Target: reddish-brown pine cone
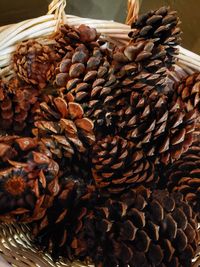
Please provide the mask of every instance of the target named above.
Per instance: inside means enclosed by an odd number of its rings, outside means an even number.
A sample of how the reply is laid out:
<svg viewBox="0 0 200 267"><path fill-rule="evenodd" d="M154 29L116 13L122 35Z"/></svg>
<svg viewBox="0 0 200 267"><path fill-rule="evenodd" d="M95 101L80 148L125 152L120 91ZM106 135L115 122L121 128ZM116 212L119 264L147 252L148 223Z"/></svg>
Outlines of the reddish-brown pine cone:
<svg viewBox="0 0 200 267"><path fill-rule="evenodd" d="M83 105L88 117L93 120L95 128L95 133L100 132L111 131L114 129L115 113L115 99L120 97L122 93L122 87L117 87L119 83L114 72L114 70L111 64L112 63L106 50L103 50L99 43L93 37L89 38L87 41L83 41L83 30L85 30L93 36L94 34L94 30L88 27L83 25L76 29L66 25L61 28L61 31L63 28L62 36L66 43L64 47L65 56L56 69L56 76L55 83L61 92L71 92L75 98L75 101ZM64 41L63 42L60 45L64 45Z"/></svg>
<svg viewBox="0 0 200 267"><path fill-rule="evenodd" d="M156 175L154 164L147 159L144 154L142 150L137 149L133 143L122 138L118 136L108 136L103 139L98 141L94 146L91 154L92 166L92 174L98 188L100 189L101 193L108 194L118 194L127 190L132 187L135 187L141 184L145 184L149 185L153 183L157 182L158 178L157 173Z"/></svg>
<svg viewBox="0 0 200 267"><path fill-rule="evenodd" d="M196 219L196 215L194 214L190 205L183 201L182 195L177 193L170 194L166 191L156 191L152 193L147 189L143 188L139 188L136 190L131 189L128 193L122 194L118 200L110 198L97 204L91 212L84 217L82 228L75 236L71 246L77 258L83 259L87 256L94 263L95 267L115 267L119 266L124 267L132 266L137 267L153 267L157 266L168 267L192 267L192 260L196 253L199 242L198 225Z"/></svg>
<svg viewBox="0 0 200 267"><path fill-rule="evenodd" d="M36 243L43 249L48 250L55 259L59 259L59 256L63 256L68 259L72 260L74 257L73 253L70 248L70 244L72 243L74 235L81 230L83 225L82 221L87 213L93 207L96 196L95 187L90 185L87 185L81 182L81 180L75 177L71 176L69 177L61 177L59 181L60 189L58 195L54 199L52 207L49 208L41 220L34 222L33 227L33 233L35 237Z"/></svg>
<svg viewBox="0 0 200 267"><path fill-rule="evenodd" d="M193 140L198 114L196 110L192 110L188 112L184 109L184 105L180 99L167 96L157 92L156 90L150 91L147 90L142 93L132 92L130 102L118 102L116 106L120 107L118 114L119 119L118 124L120 134L133 142L134 142L137 148L142 149L147 158L155 159L157 164L162 163L167 164L180 158L181 154L187 151Z"/></svg>
<svg viewBox="0 0 200 267"><path fill-rule="evenodd" d="M42 218L47 208L51 206L53 199L59 190L58 175L59 168L58 164L46 155L44 153L41 146L35 138L11 136L0 137L0 220L6 222L30 222Z"/></svg>
<svg viewBox="0 0 200 267"><path fill-rule="evenodd" d="M183 195L185 200L188 201L193 208L195 212L199 214L200 219L200 150L199 143L197 143L192 145L188 151L177 161L167 168L166 172L163 178L168 181L168 188L172 191L177 192L181 192Z"/></svg>
<svg viewBox="0 0 200 267"><path fill-rule="evenodd" d="M80 153L82 154L86 153L89 148L95 141L95 136L93 132L93 122L85 116L84 111L80 104L76 103L72 95L68 93L68 94L62 97L55 97L50 95L46 96L45 102L41 103L36 116L35 121L35 127L36 127L33 131L36 136L40 137L43 143L56 158L61 158L63 157L70 158Z"/></svg>
<svg viewBox="0 0 200 267"><path fill-rule="evenodd" d="M24 131L28 131L32 127L31 124L33 125L33 118L35 111L39 104L38 97L39 97L38 90L34 89L32 86L25 84L21 82L16 78L12 78L8 83L2 82L0 85L0 128L7 131L13 131L17 133Z"/></svg>
<svg viewBox="0 0 200 267"><path fill-rule="evenodd" d="M99 37L96 30L97 29L91 28L85 25L81 25L77 28L73 27L71 27L66 24L67 25L62 25L58 31L55 36L55 39L57 43L55 46L56 52L62 56L62 57L66 55L65 54L71 50L71 48L75 49L79 44L83 44L89 48L91 48L91 49L97 45L97 41Z"/></svg>
<svg viewBox="0 0 200 267"><path fill-rule="evenodd" d="M200 75L199 73L195 73L187 77L179 84L175 87L176 93L177 91L177 96L182 100L185 105L186 109L189 111L196 109L200 112Z"/></svg>
<svg viewBox="0 0 200 267"><path fill-rule="evenodd" d="M41 44L37 41L33 40L28 40L30 41L23 42L18 46L16 51L13 56L13 61L14 69L18 77L22 80L29 84L33 85L39 89L44 88L52 79L54 75L57 62L60 58L54 50L50 46Z"/></svg>

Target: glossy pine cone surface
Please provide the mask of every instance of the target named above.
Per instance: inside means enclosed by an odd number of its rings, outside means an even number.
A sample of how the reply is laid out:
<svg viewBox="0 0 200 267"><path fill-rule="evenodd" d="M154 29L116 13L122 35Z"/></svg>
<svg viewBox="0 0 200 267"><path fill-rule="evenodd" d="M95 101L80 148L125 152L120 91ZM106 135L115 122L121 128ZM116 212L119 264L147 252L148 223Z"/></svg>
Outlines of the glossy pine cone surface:
<svg viewBox="0 0 200 267"><path fill-rule="evenodd" d="M185 78L181 83L176 85L175 88L177 94L185 104L187 110L189 111L194 109L198 109L196 110L200 111L200 77L199 73L195 73Z"/></svg>
<svg viewBox="0 0 200 267"><path fill-rule="evenodd" d="M84 219L83 231L75 237L77 245L75 252L81 258L85 254L89 256L95 264L95 266L110 267L122 266L125 267L132 266L137 267L142 266L147 267L154 266L183 267L191 266L191 259L195 256L195 251L198 245L199 236L197 228L197 223L192 209L187 203L183 201L183 197L178 193L170 194L166 191L157 191L151 192L145 188L138 188L121 195L118 200L111 198L100 202Z"/></svg>
<svg viewBox="0 0 200 267"><path fill-rule="evenodd" d="M32 132L38 137L42 138L42 142L46 145L55 156L59 158L64 157L71 157L77 153L85 153L89 147L95 142L95 136L93 132L93 122L85 116L84 111L80 104L74 102L74 98L70 93L65 96L61 97L56 97L49 95L46 96L46 101L41 103L36 115L35 120L35 128Z"/></svg>
<svg viewBox="0 0 200 267"><path fill-rule="evenodd" d="M76 241L73 242L74 235L82 231L84 217L92 207L95 203L97 193L94 186L90 185L86 185L80 178L73 176L69 177L61 177L59 180L60 189L53 202L52 201L52 206L49 207L43 217L33 225L33 232L35 236L36 243L40 246L41 249L47 249L52 253L53 258L58 259L60 255L71 260L75 259L73 248L76 244Z"/></svg>
<svg viewBox="0 0 200 267"><path fill-rule="evenodd" d="M156 172L154 164L146 158L142 150L136 148L136 146L131 142L118 136L113 137L109 136L99 141L93 146L92 159L92 173L96 183L99 188L102 192L109 195L112 194L119 194L127 190L132 187L135 187L141 184L152 184L158 181L158 175Z"/></svg>
<svg viewBox="0 0 200 267"><path fill-rule="evenodd" d="M50 82L53 77L55 69L56 63L58 61L59 57L52 48L47 45L44 45L34 40L29 40L29 41L21 43L14 54L13 59L14 69L18 77L27 83L38 86L38 88L42 89Z"/></svg>
<svg viewBox="0 0 200 267"><path fill-rule="evenodd" d="M65 56L56 69L56 76L55 83L60 89L61 92L68 92L72 93L76 102L81 103L88 117L93 120L96 134L99 132L115 130L115 121L116 117L115 112L115 100L122 94L122 90L118 86L119 82L116 75L114 66L112 64L111 56L108 50L102 48L97 40L99 36L95 30L83 25L76 29L67 25L62 27L56 39L58 44L58 52L65 51Z"/></svg>
<svg viewBox="0 0 200 267"><path fill-rule="evenodd" d="M168 8L164 7L158 10L149 12L140 16L136 22L132 24L132 30L129 35L131 39L129 44L120 48L116 48L113 56L118 65L126 65L120 73L125 77L123 84L130 86L135 90L150 90L155 88L159 91L164 91L166 85L168 69L173 69L174 55L178 52L176 47L180 42L180 35L179 20L175 12L171 11Z"/></svg>
<svg viewBox="0 0 200 267"><path fill-rule="evenodd" d="M168 180L168 188L174 192L181 192L183 195L185 200L189 202L193 208L198 214L199 217L200 215L200 151L199 142L198 142L194 144L193 144L188 151L184 154L182 156L180 159L170 166L166 172L165 178L163 178Z"/></svg>
<svg viewBox="0 0 200 267"><path fill-rule="evenodd" d="M51 202L50 200L56 195L59 189L58 178L59 167L57 163L44 154L37 139L29 137L8 136L0 137L0 211L0 219L6 222L30 222L38 219L44 214L46 209Z"/></svg>
<svg viewBox="0 0 200 267"><path fill-rule="evenodd" d="M0 126L1 130L5 130L11 133L13 132L22 134L22 132L28 132L27 126L29 129L33 126L34 114L39 104L39 99L38 101L39 95L38 90L29 85L22 82L17 78L13 78L8 82L2 81L0 84Z"/></svg>
<svg viewBox="0 0 200 267"><path fill-rule="evenodd" d="M45 40L29 40L20 44L13 55L13 66L15 71L12 78L5 77L0 80L0 221L7 222L29 223L36 243L41 250L50 252L55 261L62 257L72 260L90 261L97 267L192 267L192 262L196 255L200 241L199 234L199 143L199 73L188 76L177 74L177 69L174 65L180 36L179 20L176 13L164 7L141 16L132 26L128 43L114 44L102 41L100 33L84 24L74 28L63 24L55 34Z"/></svg>
<svg viewBox="0 0 200 267"><path fill-rule="evenodd" d="M195 129L198 117L198 112L194 109L188 112L184 110L184 104L179 99L164 95L154 90L154 91L140 93L136 92L131 93L130 102L123 103L119 113L118 127L122 136L135 143L136 148L143 149L144 155L157 163L167 164L180 158L181 154L185 152L193 142Z"/></svg>
<svg viewBox="0 0 200 267"><path fill-rule="evenodd" d="M137 21L132 24L132 30L129 35L134 41L140 40L144 40L153 39L157 44L161 44L163 51L166 55L166 59L165 64L171 64L171 60L175 61L174 60L173 55L178 52L176 47L181 41L180 37L181 31L179 27L180 21L177 16L177 12L173 11L166 7L162 7L159 9L154 11L150 11L145 14L140 16Z"/></svg>

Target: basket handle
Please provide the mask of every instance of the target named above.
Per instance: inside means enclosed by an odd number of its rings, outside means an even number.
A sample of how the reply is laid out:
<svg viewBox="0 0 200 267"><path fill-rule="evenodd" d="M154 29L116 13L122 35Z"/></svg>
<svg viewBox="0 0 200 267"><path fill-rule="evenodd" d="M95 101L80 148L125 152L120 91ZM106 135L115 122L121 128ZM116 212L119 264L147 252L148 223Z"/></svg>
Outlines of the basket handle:
<svg viewBox="0 0 200 267"><path fill-rule="evenodd" d="M57 21L55 29L55 32L58 28L60 23L64 22L64 24L66 19L65 10L66 4L66 0L51 0L53 1L49 4L48 9L48 14L47 12L48 16L50 14L54 14L55 16L55 20Z"/></svg>
<svg viewBox="0 0 200 267"><path fill-rule="evenodd" d="M142 1L140 0L128 0L128 2L127 7L128 5L127 11L126 24L129 25L130 25L137 20L139 13L140 6Z"/></svg>

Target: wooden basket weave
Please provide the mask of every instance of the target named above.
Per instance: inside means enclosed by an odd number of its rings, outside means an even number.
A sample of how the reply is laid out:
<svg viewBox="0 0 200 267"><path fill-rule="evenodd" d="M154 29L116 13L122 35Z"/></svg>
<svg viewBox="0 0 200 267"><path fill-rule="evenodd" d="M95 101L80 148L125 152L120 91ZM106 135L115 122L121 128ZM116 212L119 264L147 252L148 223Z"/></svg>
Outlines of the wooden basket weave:
<svg viewBox="0 0 200 267"><path fill-rule="evenodd" d="M111 21L90 19L65 14L66 0L53 0L49 6L47 15L36 18L23 21L19 23L0 27L0 77L7 77L13 75L11 56L16 47L19 42L32 38L41 38L46 40L49 35L56 31L61 23L66 23L72 26L77 26L81 24L85 24L91 27L95 27L102 37L114 43L123 44L127 43L129 41L128 36L130 29L130 24L137 18L139 10L139 0L128 0L128 10L126 24L123 24ZM75 262L71 263L61 260L55 263L48 254L40 252L33 244L29 228L25 225L8 225L2 224L0 227L0 253L3 258L14 267L81 267L86 267L93 266L86 263ZM180 79L187 75L200 70L200 56L179 46L179 53L177 56L178 60L175 67L175 72L170 74L172 80ZM194 262L193 267L200 267L200 246L196 256L196 258L192 261Z"/></svg>

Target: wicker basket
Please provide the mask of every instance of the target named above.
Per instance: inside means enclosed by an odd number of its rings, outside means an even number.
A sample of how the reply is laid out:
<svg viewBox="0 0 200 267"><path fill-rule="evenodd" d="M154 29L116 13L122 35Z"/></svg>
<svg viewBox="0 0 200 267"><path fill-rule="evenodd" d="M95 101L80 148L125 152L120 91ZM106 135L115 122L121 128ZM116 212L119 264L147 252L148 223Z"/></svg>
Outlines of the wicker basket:
<svg viewBox="0 0 200 267"><path fill-rule="evenodd" d="M32 38L41 38L48 42L47 37L57 30L60 23L66 23L72 26L83 24L96 28L99 33L101 33L101 37L114 43L123 44L128 42L128 34L130 30L130 25L138 16L140 0L128 0L128 10L126 24L123 24L111 21L99 20L83 18L65 14L66 0L53 0L49 7L47 15L32 19L27 20L16 24L0 27L0 76L5 78L13 75L11 56L16 47L19 42ZM93 266L88 263L83 263L77 262L71 263L61 260L55 263L51 258L50 255L40 252L33 244L31 237L30 229L25 225L4 225L0 225L0 253L3 258L14 267L60 267L64 266L79 267ZM171 74L171 79L174 80L180 79L187 75L200 70L200 56L181 47L179 47L179 55L177 55L178 60L175 69L175 75ZM196 257L193 261L193 267L200 267L200 246L196 256ZM2 267L1 262L0 267Z"/></svg>

